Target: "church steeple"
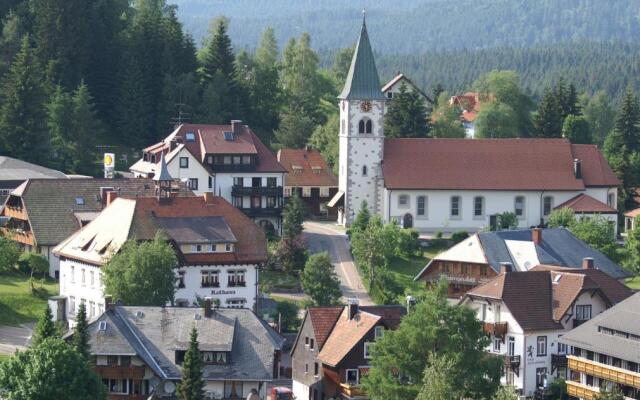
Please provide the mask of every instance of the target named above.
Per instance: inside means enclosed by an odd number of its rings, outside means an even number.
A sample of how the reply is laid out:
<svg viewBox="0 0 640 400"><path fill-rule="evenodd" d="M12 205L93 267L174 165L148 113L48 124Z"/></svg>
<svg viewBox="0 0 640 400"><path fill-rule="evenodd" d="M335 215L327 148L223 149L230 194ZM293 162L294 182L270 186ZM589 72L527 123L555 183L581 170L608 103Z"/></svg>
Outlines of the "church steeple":
<svg viewBox="0 0 640 400"><path fill-rule="evenodd" d="M173 179L168 170L168 168L164 157L164 153L161 153L159 171L154 175L152 179L156 184L156 195L158 199L170 197L171 191L171 183Z"/></svg>
<svg viewBox="0 0 640 400"><path fill-rule="evenodd" d="M384 96L382 92L378 74L375 63L367 31L365 17L363 14L363 19L361 31L354 53L344 88L338 98L345 100L383 100Z"/></svg>

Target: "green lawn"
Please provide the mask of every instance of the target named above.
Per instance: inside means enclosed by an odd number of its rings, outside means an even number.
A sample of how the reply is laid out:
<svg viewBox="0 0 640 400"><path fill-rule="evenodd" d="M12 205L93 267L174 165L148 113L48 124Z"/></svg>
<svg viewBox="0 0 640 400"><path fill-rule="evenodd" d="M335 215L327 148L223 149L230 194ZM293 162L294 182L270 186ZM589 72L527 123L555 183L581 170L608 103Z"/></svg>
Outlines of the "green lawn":
<svg viewBox="0 0 640 400"><path fill-rule="evenodd" d="M0 364L5 361L9 359L11 357L10 355L0 354Z"/></svg>
<svg viewBox="0 0 640 400"><path fill-rule="evenodd" d="M627 282L625 282L628 287L634 290L640 290L640 276L635 276L637 277L630 278L625 281Z"/></svg>
<svg viewBox="0 0 640 400"><path fill-rule="evenodd" d="M291 275L281 271L267 270L262 270L259 277L261 289L266 292L276 291L279 289L283 289L287 290L300 288L300 282L299 277Z"/></svg>
<svg viewBox="0 0 640 400"><path fill-rule="evenodd" d="M395 257L389 262L389 269L394 275L396 280L403 288L412 290L413 291L419 290L424 287L424 285L413 281L415 277L435 255L446 249L442 247L433 247L425 250L421 257L412 257L408 259Z"/></svg>
<svg viewBox="0 0 640 400"><path fill-rule="evenodd" d="M33 321L38 319L42 313L46 305L48 297L58 294L58 284L53 281L46 281L42 284L40 278L36 280L35 286L37 290L36 294L32 296L29 284L29 277L22 274L8 274L6 275L0 275L0 325L5 325L18 326L23 323Z"/></svg>

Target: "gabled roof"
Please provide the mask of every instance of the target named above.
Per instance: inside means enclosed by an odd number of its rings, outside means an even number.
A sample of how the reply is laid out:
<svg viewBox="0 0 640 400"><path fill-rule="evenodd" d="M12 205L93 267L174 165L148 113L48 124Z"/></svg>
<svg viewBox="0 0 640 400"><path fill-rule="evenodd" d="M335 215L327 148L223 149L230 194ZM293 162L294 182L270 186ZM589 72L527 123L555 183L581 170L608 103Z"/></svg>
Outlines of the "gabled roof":
<svg viewBox="0 0 640 400"><path fill-rule="evenodd" d="M578 296L587 291L598 293L607 304L614 304L607 296L619 297L632 295L629 289L616 290L617 281L596 270L599 276L597 281L592 278L592 273L584 273L580 270L554 270L542 268L534 271L518 272L510 272L502 274L488 282L470 290L464 298L484 298L502 300L522 329L528 331L562 329L561 320L571 309ZM530 306L535 303L535 307Z"/></svg>
<svg viewBox="0 0 640 400"><path fill-rule="evenodd" d="M66 179L69 177L62 172L31 163L7 156L0 156L0 181L23 181L29 179Z"/></svg>
<svg viewBox="0 0 640 400"><path fill-rule="evenodd" d="M308 309L307 313L311 321L314 334L318 348L321 349L326 341L343 309L343 307L314 307Z"/></svg>
<svg viewBox="0 0 640 400"><path fill-rule="evenodd" d="M640 362L640 354L637 350L640 345L640 323L640 293L636 293L618 304L587 321L563 336L560 341L568 345L635 362ZM635 334L635 338L629 336Z"/></svg>
<svg viewBox="0 0 640 400"><path fill-rule="evenodd" d="M555 209L561 209L566 207L571 209L577 213L592 213L613 214L617 214L617 210L602 202L586 194L582 193L570 199L554 208Z"/></svg>
<svg viewBox="0 0 640 400"><path fill-rule="evenodd" d="M529 270L540 264L560 266L572 269L581 268L583 259L589 257L594 259L595 268L615 279L622 279L628 277L629 273L604 255L573 235L570 231L564 228L541 229L541 242L537 244L533 242L533 229L510 230L490 232L481 232L471 236L448 250L436 256L433 260L441 260L480 263L487 263L496 273L500 272L500 263L511 263L516 270L522 271ZM420 280L428 271L431 262L416 276L415 280ZM482 262L483 258L487 261Z"/></svg>
<svg viewBox="0 0 640 400"><path fill-rule="evenodd" d="M480 190L556 190L567 191L584 190L585 187L618 186L619 182L595 145L572 145L567 139L495 139L395 138L385 139L383 171L385 187L389 189ZM576 157L582 161L582 179L577 179L574 174L573 162Z"/></svg>
<svg viewBox="0 0 640 400"><path fill-rule="evenodd" d="M202 197L173 197L159 200L154 197L128 199L118 198L93 221L61 243L54 250L55 254L100 265L107 261L109 256L118 251L127 239L152 240L159 230L164 230L172 241L178 243L195 242L224 243L235 243L233 252L179 254L183 265L198 265L210 263L260 263L266 260L266 239L261 229L243 213L221 197Z"/></svg>
<svg viewBox="0 0 640 400"><path fill-rule="evenodd" d="M155 192L155 183L148 179L100 179L96 178L88 179L31 179L25 182L12 193L6 201L10 201L12 197L19 197L22 202L27 213L32 232L38 245L52 246L59 243L81 227L76 216L77 212L101 211L104 207L104 202L102 198L101 188L112 188L121 196L129 197L146 196L153 196ZM179 196L193 196L193 193L181 185Z"/></svg>
<svg viewBox="0 0 640 400"><path fill-rule="evenodd" d="M360 311L351 319L348 318L348 307L345 307L337 321L334 328L321 351L318 355L318 359L324 363L334 367L338 365L342 360L373 327L377 324L381 317L364 311Z"/></svg>
<svg viewBox="0 0 640 400"><path fill-rule="evenodd" d="M361 32L354 53L344 87L338 98L346 100L383 100L384 96L382 92L378 74L366 27L366 22L363 17Z"/></svg>
<svg viewBox="0 0 640 400"><path fill-rule="evenodd" d="M331 169L327 164L320 152L314 149L304 148L306 149L282 149L278 151L277 156L278 160L283 167L287 169L288 173L285 177L285 186L321 186L338 187L338 180ZM299 167L303 167L301 171L294 169L294 166Z"/></svg>
<svg viewBox="0 0 640 400"><path fill-rule="evenodd" d="M402 73L399 73L381 88L381 90L384 94L400 81L404 81L414 89L430 103L433 103L433 101L430 97L426 95L426 93L416 85L406 76Z"/></svg>
<svg viewBox="0 0 640 400"><path fill-rule="evenodd" d="M194 308L160 307L128 307L118 306L108 310L88 326L92 354L138 355L156 374L165 379L181 379L181 368L175 364L175 350L187 350L190 332L194 325L198 332L199 348L204 351L231 351L230 363L225 365L203 365L203 379L208 380L273 380L274 352L282 348L283 338L261 320L250 309L215 309L211 317L204 317L202 309ZM106 330L100 332L99 325L102 321L106 322Z"/></svg>

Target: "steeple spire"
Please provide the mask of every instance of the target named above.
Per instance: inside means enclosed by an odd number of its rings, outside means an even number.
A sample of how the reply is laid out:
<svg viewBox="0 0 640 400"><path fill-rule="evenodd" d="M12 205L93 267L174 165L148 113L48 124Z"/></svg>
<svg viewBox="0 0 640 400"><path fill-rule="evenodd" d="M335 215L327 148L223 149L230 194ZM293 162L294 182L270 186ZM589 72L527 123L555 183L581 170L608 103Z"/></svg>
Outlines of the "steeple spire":
<svg viewBox="0 0 640 400"><path fill-rule="evenodd" d="M170 196L171 190L171 183L173 179L168 170L168 168L164 157L164 153L161 153L160 160L159 165L160 163L159 169L153 177L152 180L156 181L156 194L158 198L165 198Z"/></svg>
<svg viewBox="0 0 640 400"><path fill-rule="evenodd" d="M354 53L344 88L338 98L346 100L380 100L384 99L370 43L366 26L366 11L363 9L363 19L361 31Z"/></svg>

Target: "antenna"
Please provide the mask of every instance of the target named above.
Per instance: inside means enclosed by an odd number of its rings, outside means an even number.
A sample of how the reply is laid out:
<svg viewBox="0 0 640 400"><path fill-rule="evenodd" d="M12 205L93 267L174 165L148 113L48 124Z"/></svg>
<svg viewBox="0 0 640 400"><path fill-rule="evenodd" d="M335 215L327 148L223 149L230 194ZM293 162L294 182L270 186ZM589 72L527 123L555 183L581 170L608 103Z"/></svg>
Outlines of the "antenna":
<svg viewBox="0 0 640 400"><path fill-rule="evenodd" d="M177 117L172 117L170 120L172 124L176 127L180 125L184 122L189 122L190 113L187 113L183 111L183 107L187 106L187 104L183 103L182 100L182 90L180 93L180 97L179 102L174 104L177 109L178 113Z"/></svg>

